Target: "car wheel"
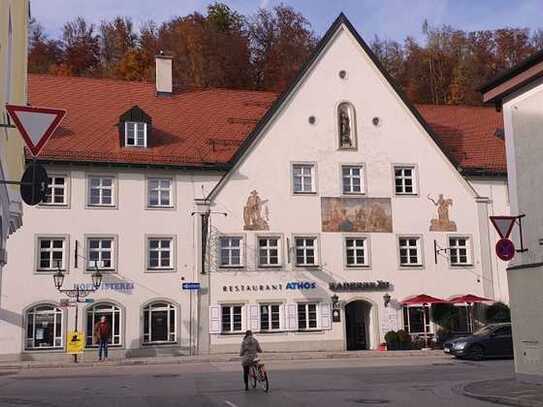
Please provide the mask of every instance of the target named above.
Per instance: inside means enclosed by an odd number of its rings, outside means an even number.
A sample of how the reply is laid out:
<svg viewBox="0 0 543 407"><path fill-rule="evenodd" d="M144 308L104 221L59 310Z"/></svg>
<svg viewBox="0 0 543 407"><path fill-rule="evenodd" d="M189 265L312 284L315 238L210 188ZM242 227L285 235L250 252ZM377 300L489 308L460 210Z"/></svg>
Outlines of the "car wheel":
<svg viewBox="0 0 543 407"><path fill-rule="evenodd" d="M482 346L478 345L472 345L469 349L467 355L469 359L476 360L480 360L484 359L484 350Z"/></svg>

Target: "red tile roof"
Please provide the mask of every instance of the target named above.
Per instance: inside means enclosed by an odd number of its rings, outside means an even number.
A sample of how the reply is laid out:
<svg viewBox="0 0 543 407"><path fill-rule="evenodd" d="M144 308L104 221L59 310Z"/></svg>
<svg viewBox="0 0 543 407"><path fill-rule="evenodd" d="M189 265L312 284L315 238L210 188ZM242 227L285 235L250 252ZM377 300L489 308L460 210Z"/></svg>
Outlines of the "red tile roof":
<svg viewBox="0 0 543 407"><path fill-rule="evenodd" d="M185 90L168 97L156 97L154 84L150 83L42 75L29 75L29 97L32 105L62 108L68 111L63 123L57 130L40 155L42 160L101 162L152 165L193 166L227 166L241 143L249 134L277 97L275 93L254 91L215 89ZM503 128L502 115L489 107L418 105L417 108L441 141L442 146L458 165L467 170L473 171L505 173L506 169L504 141L495 134ZM120 115L137 105L153 118L153 130L150 147L145 149L120 147L117 125Z"/></svg>

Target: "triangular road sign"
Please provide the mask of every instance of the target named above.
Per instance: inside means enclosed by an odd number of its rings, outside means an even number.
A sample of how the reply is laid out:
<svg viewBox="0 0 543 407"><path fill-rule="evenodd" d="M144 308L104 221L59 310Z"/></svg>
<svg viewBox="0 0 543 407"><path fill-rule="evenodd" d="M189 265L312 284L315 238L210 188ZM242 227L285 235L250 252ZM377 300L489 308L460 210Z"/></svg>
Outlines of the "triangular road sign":
<svg viewBox="0 0 543 407"><path fill-rule="evenodd" d="M507 239L511 233L513 227L517 217L513 216L490 216L490 219L498 233L502 239Z"/></svg>
<svg viewBox="0 0 543 407"><path fill-rule="evenodd" d="M48 140L59 125L66 113L65 110L49 108L45 108L13 105L6 105L6 108L15 125L23 137L28 148L34 156L37 156Z"/></svg>

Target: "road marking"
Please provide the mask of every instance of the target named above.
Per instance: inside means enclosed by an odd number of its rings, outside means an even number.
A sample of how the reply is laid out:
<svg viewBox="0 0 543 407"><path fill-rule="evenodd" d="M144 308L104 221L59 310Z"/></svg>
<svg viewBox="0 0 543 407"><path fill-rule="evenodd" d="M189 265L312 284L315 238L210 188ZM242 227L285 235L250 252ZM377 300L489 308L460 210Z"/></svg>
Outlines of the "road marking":
<svg viewBox="0 0 543 407"><path fill-rule="evenodd" d="M229 406L230 407L238 407L237 405L227 400L225 400L225 404Z"/></svg>

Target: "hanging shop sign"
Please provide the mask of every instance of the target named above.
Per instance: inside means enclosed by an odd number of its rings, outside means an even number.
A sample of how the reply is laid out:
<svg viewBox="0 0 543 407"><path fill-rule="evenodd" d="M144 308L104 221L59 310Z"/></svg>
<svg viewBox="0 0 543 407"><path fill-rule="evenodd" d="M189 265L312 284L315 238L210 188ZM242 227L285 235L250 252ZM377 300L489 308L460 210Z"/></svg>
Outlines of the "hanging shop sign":
<svg viewBox="0 0 543 407"><path fill-rule="evenodd" d="M370 291L387 290L391 288L391 282L379 280L374 282L333 282L329 283L329 289L333 291Z"/></svg>
<svg viewBox="0 0 543 407"><path fill-rule="evenodd" d="M317 283L310 281L295 281L291 282L274 284L253 284L227 285L223 286L223 292L248 292L271 291L296 290L311 290L317 288Z"/></svg>

